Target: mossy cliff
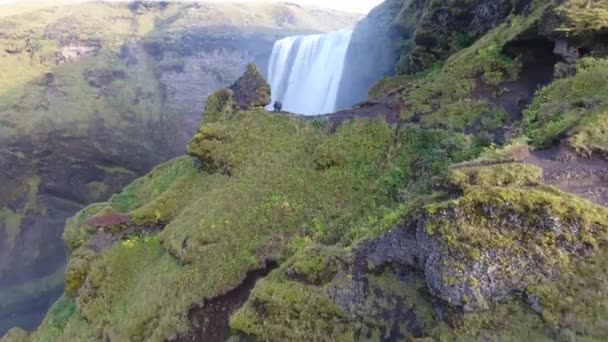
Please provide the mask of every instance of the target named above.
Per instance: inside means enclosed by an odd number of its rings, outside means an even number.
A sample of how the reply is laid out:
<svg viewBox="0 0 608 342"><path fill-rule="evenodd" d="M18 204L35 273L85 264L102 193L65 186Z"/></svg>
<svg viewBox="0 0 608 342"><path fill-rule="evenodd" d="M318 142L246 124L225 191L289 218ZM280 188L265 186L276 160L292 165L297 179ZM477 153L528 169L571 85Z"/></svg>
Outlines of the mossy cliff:
<svg viewBox="0 0 608 342"><path fill-rule="evenodd" d="M92 202L106 200L114 193L158 164L182 154L187 141L197 129L207 96L238 79L250 61L266 67L274 41L287 35L329 31L353 25L359 16L327 10L313 9L291 4L220 4L144 1L119 2L20 1L2 6L0 17L0 203L0 296L13 293L26 283L29 288L38 280L39 288L33 297L0 309L0 335L14 323L32 328L37 324L27 306L34 311L45 311L39 299L53 301L62 289L61 280L50 286L46 280L65 265L67 254L61 243L61 233L65 220Z"/></svg>
<svg viewBox="0 0 608 342"><path fill-rule="evenodd" d="M415 46L399 60L416 61L416 53L432 53L433 65L410 63L421 70L379 81L370 95L372 102L387 103L399 113L397 124L368 119L333 122L332 115L311 120L263 111L269 100L269 88L253 64L235 84L208 97L203 121L187 147L188 154L155 168L106 202L89 206L67 222L63 236L72 253L66 274L67 290L36 332L12 331L5 341L104 340L160 340L376 341L395 340L444 341L605 341L608 337L606 320L608 268L608 208L590 193L606 188L605 115L605 1L557 2L536 0L515 2L457 1L400 1L404 9L425 9L400 18L406 30L393 32L389 39L409 40L415 31ZM446 20L445 28L430 26L432 18ZM448 45L426 44L429 34ZM463 31L471 40L458 42ZM396 1L383 5L396 9Z"/></svg>

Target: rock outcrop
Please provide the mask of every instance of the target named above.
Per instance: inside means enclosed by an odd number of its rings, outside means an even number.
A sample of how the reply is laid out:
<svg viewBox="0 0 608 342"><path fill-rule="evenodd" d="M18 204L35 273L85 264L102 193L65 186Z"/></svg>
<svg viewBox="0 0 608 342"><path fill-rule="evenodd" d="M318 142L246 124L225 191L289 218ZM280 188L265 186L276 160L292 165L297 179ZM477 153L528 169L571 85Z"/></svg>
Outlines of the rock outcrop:
<svg viewBox="0 0 608 342"><path fill-rule="evenodd" d="M255 64L248 64L246 73L228 88L233 91L234 103L238 109L244 110L264 107L270 104L271 100L271 91L270 86L260 72Z"/></svg>

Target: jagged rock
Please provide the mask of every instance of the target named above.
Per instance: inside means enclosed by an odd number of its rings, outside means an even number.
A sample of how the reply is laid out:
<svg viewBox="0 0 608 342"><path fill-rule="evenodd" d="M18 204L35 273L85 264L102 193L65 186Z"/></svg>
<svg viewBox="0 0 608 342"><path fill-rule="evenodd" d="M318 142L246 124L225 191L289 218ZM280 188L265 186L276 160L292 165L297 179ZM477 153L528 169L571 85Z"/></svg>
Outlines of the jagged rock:
<svg viewBox="0 0 608 342"><path fill-rule="evenodd" d="M270 87L254 64L249 64L244 75L237 80L234 84L211 95L207 100L205 111L203 115L204 119L197 132L187 145L187 152L201 161L204 169L210 172L218 172L229 175L234 162L229 162L227 156L219 157L217 151L217 143L224 143L233 139L230 132L220 126L212 125L216 122L228 120L240 111L261 109L271 102Z"/></svg>
<svg viewBox="0 0 608 342"><path fill-rule="evenodd" d="M432 294L452 305L468 312L483 310L511 295L526 292L530 286L557 281L565 264L586 258L592 252L594 241L605 239L608 219L608 211L587 202L588 212L576 214L574 208L583 205L576 197L542 188L490 187L487 183L484 187L466 186L464 197L438 205L438 209L428 208L380 238L366 243L358 253L365 258L372 269L392 263L408 267L414 267L424 272L426 284Z"/></svg>
<svg viewBox="0 0 608 342"><path fill-rule="evenodd" d="M271 103L271 90L269 85L262 75L257 67L253 64L248 64L246 73L233 84L229 89L233 91L234 103L237 108L242 110L251 109L258 107L264 107Z"/></svg>

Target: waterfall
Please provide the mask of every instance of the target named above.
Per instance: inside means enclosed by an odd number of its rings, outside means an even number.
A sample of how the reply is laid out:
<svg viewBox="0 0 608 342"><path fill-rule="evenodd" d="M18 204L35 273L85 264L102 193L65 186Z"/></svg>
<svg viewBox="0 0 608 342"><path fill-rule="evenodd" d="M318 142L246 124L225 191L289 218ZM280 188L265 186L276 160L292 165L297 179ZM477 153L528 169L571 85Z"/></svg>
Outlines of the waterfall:
<svg viewBox="0 0 608 342"><path fill-rule="evenodd" d="M274 45L268 69L269 73L268 78L272 89L273 101L280 101L283 105L283 110L306 115L325 114L336 111L336 103L346 55L352 34L352 30L342 30L327 34L290 37L277 41Z"/></svg>

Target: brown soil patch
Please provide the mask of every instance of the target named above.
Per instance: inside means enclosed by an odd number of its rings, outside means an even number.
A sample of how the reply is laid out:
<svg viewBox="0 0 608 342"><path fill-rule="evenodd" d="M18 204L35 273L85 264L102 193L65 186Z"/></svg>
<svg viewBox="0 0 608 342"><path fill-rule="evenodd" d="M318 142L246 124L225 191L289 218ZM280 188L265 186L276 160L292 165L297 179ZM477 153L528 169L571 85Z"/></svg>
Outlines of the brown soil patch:
<svg viewBox="0 0 608 342"><path fill-rule="evenodd" d="M203 304L191 308L188 314L193 330L187 334L181 335L172 340L172 342L198 342L196 341L220 342L227 341L230 337L230 329L229 324L230 316L246 302L257 281L267 275L278 266L275 262L269 261L265 268L249 272L242 283L229 292L209 300L205 300Z"/></svg>
<svg viewBox="0 0 608 342"><path fill-rule="evenodd" d="M541 167L544 171L544 181L548 184L552 185L566 192L572 193L600 205L608 206L608 161L598 156L584 157L579 156L563 144L546 150L524 152L520 157L522 161Z"/></svg>

